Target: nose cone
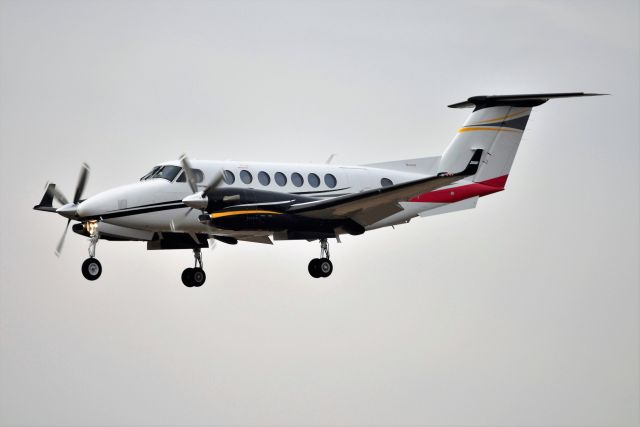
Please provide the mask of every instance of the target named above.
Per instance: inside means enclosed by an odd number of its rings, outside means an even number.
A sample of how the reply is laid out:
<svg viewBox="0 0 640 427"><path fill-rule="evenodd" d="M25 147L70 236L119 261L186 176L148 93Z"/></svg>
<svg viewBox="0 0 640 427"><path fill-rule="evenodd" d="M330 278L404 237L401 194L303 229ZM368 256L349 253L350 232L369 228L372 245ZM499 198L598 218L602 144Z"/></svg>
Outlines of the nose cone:
<svg viewBox="0 0 640 427"><path fill-rule="evenodd" d="M182 200L183 203L188 206L195 209L204 210L207 208L208 202L208 198L201 193L197 193L185 197Z"/></svg>
<svg viewBox="0 0 640 427"><path fill-rule="evenodd" d="M73 203L69 203L57 209L56 212L61 215L67 218L72 218L76 217L78 213L77 210L77 205Z"/></svg>

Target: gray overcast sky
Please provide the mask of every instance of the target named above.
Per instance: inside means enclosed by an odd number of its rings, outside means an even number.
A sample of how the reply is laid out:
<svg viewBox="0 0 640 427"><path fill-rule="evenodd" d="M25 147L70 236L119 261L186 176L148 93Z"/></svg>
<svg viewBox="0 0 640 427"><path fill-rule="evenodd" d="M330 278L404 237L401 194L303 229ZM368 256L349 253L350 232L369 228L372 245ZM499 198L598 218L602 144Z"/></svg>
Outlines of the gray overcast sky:
<svg viewBox="0 0 640 427"><path fill-rule="evenodd" d="M182 1L0 1L0 187L2 195L0 257L0 425L638 425L639 93L639 9L637 1L210 2ZM472 95L544 91L588 91L612 93L607 97L552 101L534 110L505 192L481 199L476 210L412 221L409 225L376 231L332 245L333 277L320 281L309 278L305 265L319 252L317 243L285 242L271 247L246 243L205 252L206 286L189 290L180 283L180 272L193 261L190 251L146 252L144 245L101 241L96 252L105 270L98 282L88 283L79 270L86 253L86 239L70 234L60 260L52 254L65 222L60 216L31 211L50 179L71 195L82 160L93 167L86 195L136 180L154 164L188 152L193 158L320 162L337 152L336 163L362 163L440 154L470 111L445 108Z"/></svg>

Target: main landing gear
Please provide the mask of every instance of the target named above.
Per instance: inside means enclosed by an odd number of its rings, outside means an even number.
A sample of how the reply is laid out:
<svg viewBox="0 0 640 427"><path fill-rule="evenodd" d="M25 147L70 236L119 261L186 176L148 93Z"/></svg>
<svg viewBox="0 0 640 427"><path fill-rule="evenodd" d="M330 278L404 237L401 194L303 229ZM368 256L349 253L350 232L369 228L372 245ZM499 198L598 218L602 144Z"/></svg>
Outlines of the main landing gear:
<svg viewBox="0 0 640 427"><path fill-rule="evenodd" d="M206 275L202 267L202 256L200 248L194 248L193 250L195 259L194 268L186 268L182 273L181 278L184 285L188 287L199 287L203 285L206 279Z"/></svg>
<svg viewBox="0 0 640 427"><path fill-rule="evenodd" d="M324 278L330 276L333 270L333 263L329 260L330 256L329 251L329 245L327 239L320 239L321 249L321 253L320 258L315 258L311 260L308 266L308 270L310 275L315 278Z"/></svg>
<svg viewBox="0 0 640 427"><path fill-rule="evenodd" d="M93 281L99 278L102 272L102 268L101 264L95 257L95 253L96 245L99 239L98 231L94 228L92 233L90 237L90 245L88 250L89 254L89 258L84 261L81 268L83 276L88 280Z"/></svg>

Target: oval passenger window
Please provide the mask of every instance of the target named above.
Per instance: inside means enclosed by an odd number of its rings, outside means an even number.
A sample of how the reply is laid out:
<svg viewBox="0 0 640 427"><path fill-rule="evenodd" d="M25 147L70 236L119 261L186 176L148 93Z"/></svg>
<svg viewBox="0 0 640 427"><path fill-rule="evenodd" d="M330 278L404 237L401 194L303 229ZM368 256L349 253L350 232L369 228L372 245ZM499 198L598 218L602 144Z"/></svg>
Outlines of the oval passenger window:
<svg viewBox="0 0 640 427"><path fill-rule="evenodd" d="M295 187L301 187L303 184L304 183L302 175L300 173L294 172L291 176L291 181Z"/></svg>
<svg viewBox="0 0 640 427"><path fill-rule="evenodd" d="M315 188L317 188L320 184L320 179L317 174L313 173L310 173L308 176L308 181L311 186Z"/></svg>
<svg viewBox="0 0 640 427"><path fill-rule="evenodd" d="M261 184L265 186L269 185L271 180L269 175L265 172L264 171L260 171L258 175L258 179Z"/></svg>
<svg viewBox="0 0 640 427"><path fill-rule="evenodd" d="M287 179L285 175L281 172L276 172L274 178L276 182L279 186L285 186L287 182Z"/></svg>
<svg viewBox="0 0 640 427"><path fill-rule="evenodd" d="M240 173L240 178L244 184L249 184L251 183L253 178L250 172L246 170L242 170Z"/></svg>
<svg viewBox="0 0 640 427"><path fill-rule="evenodd" d="M223 178L226 184L230 185L234 183L235 181L235 176L232 171L226 170L225 170L223 174Z"/></svg>
<svg viewBox="0 0 640 427"><path fill-rule="evenodd" d="M324 181L327 186L331 188L333 188L337 185L337 181L334 175L330 174L326 174L324 177Z"/></svg>

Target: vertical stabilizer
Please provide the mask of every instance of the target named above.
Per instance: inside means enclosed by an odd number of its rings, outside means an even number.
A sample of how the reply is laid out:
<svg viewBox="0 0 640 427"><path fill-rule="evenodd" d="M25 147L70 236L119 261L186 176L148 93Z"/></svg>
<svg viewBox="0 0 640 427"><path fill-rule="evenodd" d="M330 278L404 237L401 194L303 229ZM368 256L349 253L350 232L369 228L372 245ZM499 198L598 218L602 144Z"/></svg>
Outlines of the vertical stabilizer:
<svg viewBox="0 0 640 427"><path fill-rule="evenodd" d="M482 149L484 153L478 170L472 181L503 187L512 165L524 131L533 107L540 105L553 98L589 96L599 95L580 93L563 93L541 94L485 96L474 96L463 102L450 105L451 108L461 108L474 107L474 109L445 151L442 157L438 168L440 172L453 172L463 170L473 155L475 150Z"/></svg>

